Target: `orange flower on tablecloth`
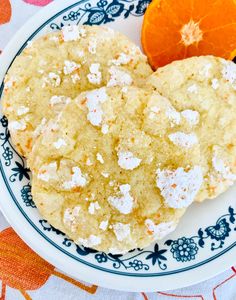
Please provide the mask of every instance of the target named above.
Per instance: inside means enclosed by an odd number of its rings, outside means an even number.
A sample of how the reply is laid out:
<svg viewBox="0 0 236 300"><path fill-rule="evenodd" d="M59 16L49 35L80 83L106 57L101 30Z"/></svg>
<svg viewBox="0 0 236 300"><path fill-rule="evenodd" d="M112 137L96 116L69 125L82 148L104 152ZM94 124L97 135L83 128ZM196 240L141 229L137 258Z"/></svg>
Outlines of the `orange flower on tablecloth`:
<svg viewBox="0 0 236 300"><path fill-rule="evenodd" d="M44 6L48 4L54 0L22 0L25 2L29 4L31 4L37 6Z"/></svg>
<svg viewBox="0 0 236 300"><path fill-rule="evenodd" d="M0 280L2 280L2 291L0 300L5 300L6 290L6 285L19 290L26 300L31 300L30 296L26 293L27 290L36 290L42 287L47 281L52 274L78 287L91 294L95 293L97 289L96 285L88 286L65 275L55 270L55 267L44 260L31 250L17 235L12 228L8 228L1 232L0 233Z"/></svg>
<svg viewBox="0 0 236 300"><path fill-rule="evenodd" d="M206 297L202 294L203 295L197 294L191 294L191 295L187 292L183 294L181 293L183 292L178 293L178 294L170 292L157 292L158 295L166 296L166 299L177 299L175 300L180 299L178 300L185 299L195 299L204 300L205 298ZM212 296L212 300L221 300L224 298L218 297L217 297L216 293L218 289L222 288L224 286L230 281L235 280L236 276L236 269L235 267L231 267L231 269L233 272L228 276L222 280L218 282L219 283L214 286L212 286L212 292L211 290ZM144 297L145 300L148 300L147 295L146 298Z"/></svg>
<svg viewBox="0 0 236 300"><path fill-rule="evenodd" d="M11 4L9 0L0 0L0 24L4 24L9 22L11 18L12 11L11 10Z"/></svg>

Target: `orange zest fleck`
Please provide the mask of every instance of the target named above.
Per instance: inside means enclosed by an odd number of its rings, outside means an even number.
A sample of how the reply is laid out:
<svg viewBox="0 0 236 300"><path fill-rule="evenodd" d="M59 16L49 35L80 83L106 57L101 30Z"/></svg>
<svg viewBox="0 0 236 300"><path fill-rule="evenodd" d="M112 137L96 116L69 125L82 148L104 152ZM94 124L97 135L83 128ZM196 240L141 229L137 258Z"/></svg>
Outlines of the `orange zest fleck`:
<svg viewBox="0 0 236 300"><path fill-rule="evenodd" d="M81 187L75 187L71 190L74 192L81 192Z"/></svg>
<svg viewBox="0 0 236 300"><path fill-rule="evenodd" d="M84 105L87 101L87 99L85 98L81 101L81 105Z"/></svg>
<svg viewBox="0 0 236 300"><path fill-rule="evenodd" d="M26 147L28 149L32 149L32 138L30 138L27 140Z"/></svg>

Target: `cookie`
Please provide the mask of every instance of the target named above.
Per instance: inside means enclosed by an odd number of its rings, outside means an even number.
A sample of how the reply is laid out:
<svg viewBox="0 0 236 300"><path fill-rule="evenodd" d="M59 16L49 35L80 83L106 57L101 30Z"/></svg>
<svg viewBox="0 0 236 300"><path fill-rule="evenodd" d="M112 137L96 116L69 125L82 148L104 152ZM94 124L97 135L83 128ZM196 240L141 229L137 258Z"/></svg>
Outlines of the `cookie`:
<svg viewBox="0 0 236 300"><path fill-rule="evenodd" d="M64 26L61 31L43 36L33 42L29 42L27 47L23 51L15 60L9 70L5 78L3 102L3 110L9 121L9 127L13 141L16 146L19 153L27 157L32 147L34 138L39 134L46 121L50 119L54 114L59 112L64 104L70 101L82 91L93 89L106 85L108 86L127 85L133 84L138 86L143 84L143 80L152 72L145 57L137 46L125 36L108 28L100 26Z"/></svg>
<svg viewBox="0 0 236 300"><path fill-rule="evenodd" d="M233 184L236 179L236 76L236 65L231 61L211 56L201 56L174 62L164 67L160 68L152 75L148 78L148 86L157 91L163 96L168 97L171 103L180 113L178 117L192 125L192 130L187 133L191 135L187 143L186 138L186 131L180 131L176 126L176 132L168 137L172 142L191 154L195 147L200 147L201 157L198 164L202 167L204 174L204 183L202 187L201 193L198 194L197 201L202 201L207 198L214 198L226 190Z"/></svg>
<svg viewBox="0 0 236 300"><path fill-rule="evenodd" d="M186 122L181 122L179 114L167 99L155 92L136 87L105 87L80 94L75 100L68 103L57 117L48 122L42 134L37 138L29 158L29 164L33 173L32 191L34 200L41 214L55 227L64 232L77 243L103 251L115 254L124 253L137 247L145 247L154 241L162 238L175 229L180 218L199 192L203 181L202 171L199 165L200 153L197 145L191 153L182 149L171 142L168 136L173 133L176 125L181 130L191 130L191 126ZM190 142L187 137L186 143Z"/></svg>

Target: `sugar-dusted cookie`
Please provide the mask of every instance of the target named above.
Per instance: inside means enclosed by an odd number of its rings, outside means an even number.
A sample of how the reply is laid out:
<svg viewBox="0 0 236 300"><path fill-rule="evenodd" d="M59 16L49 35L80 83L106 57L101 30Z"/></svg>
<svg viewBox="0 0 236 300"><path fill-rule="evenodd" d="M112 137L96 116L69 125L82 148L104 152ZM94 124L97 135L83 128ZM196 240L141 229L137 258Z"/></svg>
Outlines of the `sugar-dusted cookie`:
<svg viewBox="0 0 236 300"><path fill-rule="evenodd" d="M177 128L169 137L173 144L177 145L187 152L191 153L196 146L200 147L201 157L199 164L202 168L204 172L204 182L202 190L198 195L197 200L202 201L207 198L213 198L226 190L236 179L236 65L231 61L227 61L221 58L210 56L201 56L174 62L164 67L160 68L152 75L148 78L148 84L153 89L169 99L171 103L180 113L179 117L192 125L192 131L195 135L186 142L186 131L181 131Z"/></svg>
<svg viewBox="0 0 236 300"><path fill-rule="evenodd" d="M43 36L29 44L24 50L15 60L9 70L5 80L3 103L3 110L9 121L9 127L13 141L20 153L27 157L32 148L33 140L40 132L45 123L56 113L61 110L62 106L83 91L105 86L129 85L133 84L138 86L143 84L143 80L152 72L145 57L137 46L125 36L108 28L100 26L71 26L67 27L63 27L61 31Z"/></svg>
<svg viewBox="0 0 236 300"><path fill-rule="evenodd" d="M195 145L196 136L192 132L192 125L180 118L179 114L167 99L154 92L135 87L103 87L99 89L82 93L77 98L66 105L61 113L47 124L33 146L33 150L29 157L29 164L33 173L32 191L35 203L42 214L53 226L64 232L77 243L103 251L114 253L124 253L134 248L148 246L151 242L162 238L175 229L180 217L198 194L203 182L203 171L199 165L200 159L199 145ZM181 131L186 132L185 141L187 146L192 147L191 152L173 143L170 139L170 135L175 133L176 126Z"/></svg>

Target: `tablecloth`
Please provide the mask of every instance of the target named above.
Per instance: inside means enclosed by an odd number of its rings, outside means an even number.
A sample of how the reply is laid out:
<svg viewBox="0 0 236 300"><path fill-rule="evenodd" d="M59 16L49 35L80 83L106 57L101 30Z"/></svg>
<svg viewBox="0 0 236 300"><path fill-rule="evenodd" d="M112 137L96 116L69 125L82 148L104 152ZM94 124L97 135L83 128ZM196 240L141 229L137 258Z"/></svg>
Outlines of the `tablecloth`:
<svg viewBox="0 0 236 300"><path fill-rule="evenodd" d="M6 257L0 265L0 300L31 300L58 300L56 299L71 300L79 299L88 300L159 300L196 299L207 300L236 300L236 267L233 261L231 268L216 277L196 285L186 288L166 292L160 291L162 287L157 287L156 293L129 293L106 289L81 281L76 280L69 277L61 271L56 269L50 265L33 252L16 234L0 212L0 255L6 249L8 253L12 251L12 256ZM53 0L0 0L0 53L3 51L6 44L17 30L27 19L38 11L42 7L53 1ZM44 269L43 276L37 276L37 269L39 265ZM17 264L20 260L20 268L15 268L16 259L15 254L17 257ZM27 252L27 260L25 258Z"/></svg>

